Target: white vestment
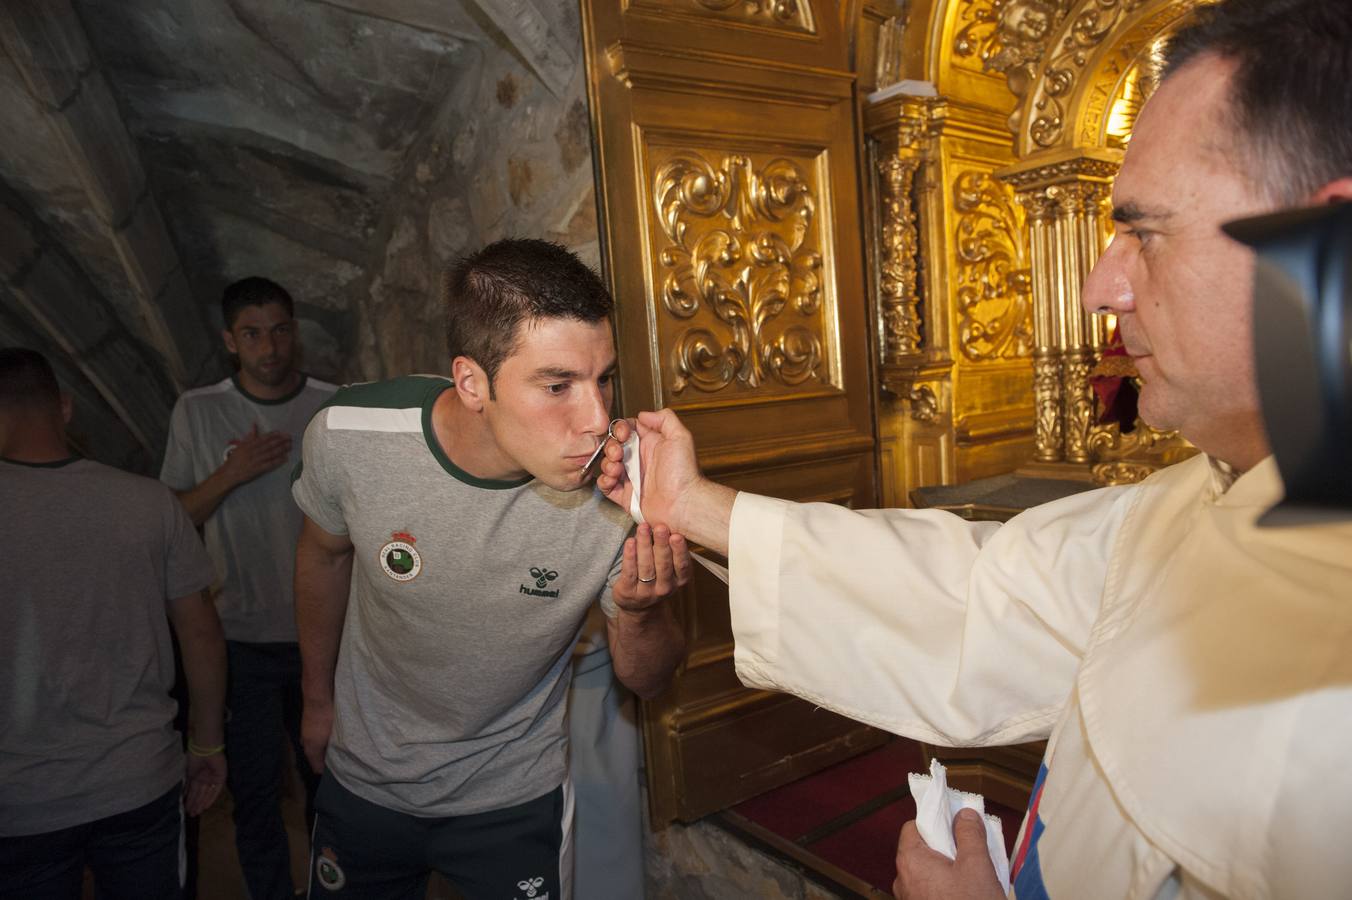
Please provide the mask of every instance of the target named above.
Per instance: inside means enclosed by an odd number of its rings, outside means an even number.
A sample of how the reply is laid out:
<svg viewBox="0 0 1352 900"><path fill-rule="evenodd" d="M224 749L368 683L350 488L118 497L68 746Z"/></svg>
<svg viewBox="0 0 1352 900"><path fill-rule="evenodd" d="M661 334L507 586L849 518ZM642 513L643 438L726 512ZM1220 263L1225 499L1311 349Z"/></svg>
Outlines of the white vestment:
<svg viewBox="0 0 1352 900"><path fill-rule="evenodd" d="M731 610L738 675L749 685L784 691L900 735L948 746L998 745L1047 738L1049 745L1036 806L1015 849L1015 896L1066 898L1244 897L1319 898L1352 896L1352 594L1352 524L1257 529L1254 519L1282 495L1275 463L1269 458L1226 488L1222 468L1201 455L1135 485L1081 493L1025 512L1001 527L931 510L852 511L829 504L797 504L741 493L734 506L730 540Z"/></svg>

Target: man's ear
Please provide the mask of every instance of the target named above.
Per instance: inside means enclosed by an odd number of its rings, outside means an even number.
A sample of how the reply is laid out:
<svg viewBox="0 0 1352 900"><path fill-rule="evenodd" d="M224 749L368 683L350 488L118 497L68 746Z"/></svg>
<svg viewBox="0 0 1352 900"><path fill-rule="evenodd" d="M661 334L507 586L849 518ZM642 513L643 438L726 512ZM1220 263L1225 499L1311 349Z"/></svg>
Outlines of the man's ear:
<svg viewBox="0 0 1352 900"><path fill-rule="evenodd" d="M238 355L234 337L230 330L224 329L221 333L227 352L231 355Z"/></svg>
<svg viewBox="0 0 1352 900"><path fill-rule="evenodd" d="M1352 175L1336 179L1326 184L1313 195L1311 205L1319 205L1352 201Z"/></svg>
<svg viewBox="0 0 1352 900"><path fill-rule="evenodd" d="M476 412L482 411L489 397L489 382L485 371L473 360L464 356L457 356L452 363L452 379L462 404L467 408Z"/></svg>

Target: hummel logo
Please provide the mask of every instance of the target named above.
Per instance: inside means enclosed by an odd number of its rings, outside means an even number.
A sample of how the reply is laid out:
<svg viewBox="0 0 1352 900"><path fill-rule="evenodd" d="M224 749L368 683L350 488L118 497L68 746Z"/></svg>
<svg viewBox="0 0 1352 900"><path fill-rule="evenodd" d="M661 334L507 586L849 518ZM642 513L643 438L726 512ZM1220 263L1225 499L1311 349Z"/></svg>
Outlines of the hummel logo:
<svg viewBox="0 0 1352 900"><path fill-rule="evenodd" d="M548 893L541 895L538 893L545 880L541 877L536 877L517 882L517 888L526 892L526 897L536 900L548 900Z"/></svg>
<svg viewBox="0 0 1352 900"><path fill-rule="evenodd" d="M545 590L546 586L559 577L559 572L543 567L530 567L529 572L534 581L535 587L528 587L523 584L519 588L520 593L536 596L547 597L559 597L559 590Z"/></svg>

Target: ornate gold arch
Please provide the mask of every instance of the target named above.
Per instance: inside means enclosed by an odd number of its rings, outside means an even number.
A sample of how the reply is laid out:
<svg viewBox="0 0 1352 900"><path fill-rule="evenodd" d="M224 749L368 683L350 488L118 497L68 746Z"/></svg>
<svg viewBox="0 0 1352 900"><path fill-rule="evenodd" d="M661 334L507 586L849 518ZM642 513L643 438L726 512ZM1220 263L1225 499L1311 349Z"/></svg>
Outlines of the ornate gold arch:
<svg viewBox="0 0 1352 900"><path fill-rule="evenodd" d="M911 406L909 416L947 425L953 460L944 480L960 481L1008 468L1009 449L969 442L964 465L963 418L1007 419L1016 412L1032 419L1031 441L1023 445L1025 471L1110 482L1134 480L1186 451L1174 437L1140 427L1126 437L1114 426L1096 426L1089 374L1105 341L1105 324L1080 309L1080 287L1109 236L1106 204L1159 39L1173 32L1202 0L913 0L903 22L901 77L929 82L937 94L866 106L865 119L879 149L884 381ZM1027 341L1006 361L1019 360L1027 393L1019 397L962 352L960 318L975 288L987 299L981 322L1009 321L1027 306ZM1002 215L1007 240L988 227L986 243L1008 262L1000 269L977 273L979 284L963 283L962 197L991 222L1001 206L1015 209ZM905 436L913 443L926 439L919 426L909 426ZM981 190L962 190L976 179Z"/></svg>

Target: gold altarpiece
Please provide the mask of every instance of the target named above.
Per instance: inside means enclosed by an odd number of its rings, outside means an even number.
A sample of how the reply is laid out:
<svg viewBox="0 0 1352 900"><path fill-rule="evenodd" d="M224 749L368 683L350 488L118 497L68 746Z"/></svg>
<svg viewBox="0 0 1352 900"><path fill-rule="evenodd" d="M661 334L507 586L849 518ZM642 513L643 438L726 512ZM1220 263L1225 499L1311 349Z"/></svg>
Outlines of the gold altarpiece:
<svg viewBox="0 0 1352 900"><path fill-rule="evenodd" d="M604 267L617 299L623 412L671 405L694 432L705 470L735 487L796 500L819 500L856 506L907 505L912 490L1019 470L1116 482L1136 478L1180 449L1175 438L1140 428L1130 437L1095 424L1087 377L1105 338L1102 326L1079 309L1079 286L1108 237L1107 195L1139 102L1153 41L1176 26L1192 0L582 0ZM783 695L745 689L735 677L725 588L702 575L676 602L691 651L670 689L643 709L651 818L655 824L693 819L874 745L886 736ZM906 82L879 101L877 72Z"/></svg>
<svg viewBox="0 0 1352 900"><path fill-rule="evenodd" d="M873 181L875 279L882 346L880 432L884 494L889 505L905 505L916 487L963 482L1007 471L1109 484L1131 482L1191 452L1179 438L1141 425L1125 436L1116 424L1098 425L1089 376L1107 339L1105 321L1080 309L1080 286L1111 234L1108 212L1111 183L1154 68L1158 42L1177 28L1198 0L918 0L897 6L879 29L900 31L898 78L917 84L878 102L863 102Z"/></svg>

